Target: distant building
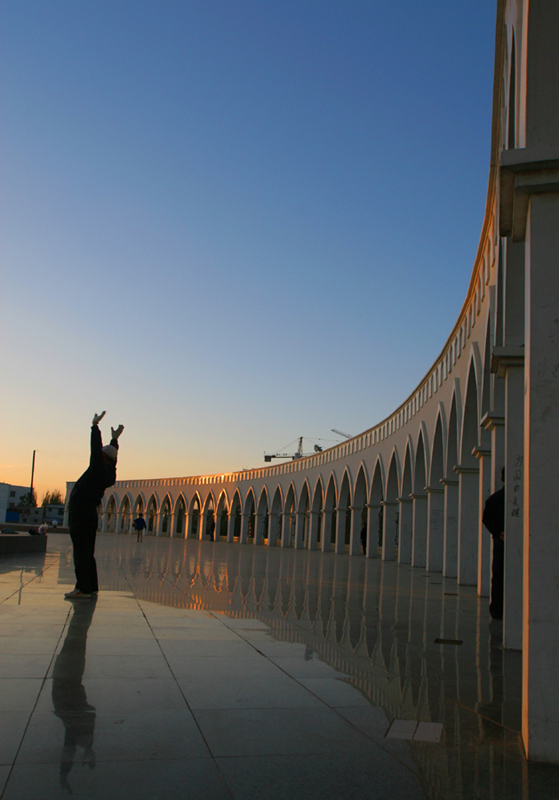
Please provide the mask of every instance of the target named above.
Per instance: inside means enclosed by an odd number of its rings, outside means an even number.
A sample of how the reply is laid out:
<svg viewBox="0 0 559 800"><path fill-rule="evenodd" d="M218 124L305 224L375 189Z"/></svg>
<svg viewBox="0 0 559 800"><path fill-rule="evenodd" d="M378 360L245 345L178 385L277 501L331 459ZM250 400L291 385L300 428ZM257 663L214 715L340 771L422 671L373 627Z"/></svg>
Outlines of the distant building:
<svg viewBox="0 0 559 800"><path fill-rule="evenodd" d="M4 483L0 483L0 522L19 521L18 511L21 498L29 492L29 486L21 486Z"/></svg>
<svg viewBox="0 0 559 800"><path fill-rule="evenodd" d="M53 504L43 505L35 508L23 507L19 512L19 522L23 524L39 525L45 521L51 527L61 526L63 524L64 512L64 505Z"/></svg>
<svg viewBox="0 0 559 800"><path fill-rule="evenodd" d="M22 486L0 483L0 523L16 523L34 525L39 525L43 522L47 522L49 526L63 525L64 511L64 504L51 504L36 507L20 506L21 499L29 493L29 486Z"/></svg>

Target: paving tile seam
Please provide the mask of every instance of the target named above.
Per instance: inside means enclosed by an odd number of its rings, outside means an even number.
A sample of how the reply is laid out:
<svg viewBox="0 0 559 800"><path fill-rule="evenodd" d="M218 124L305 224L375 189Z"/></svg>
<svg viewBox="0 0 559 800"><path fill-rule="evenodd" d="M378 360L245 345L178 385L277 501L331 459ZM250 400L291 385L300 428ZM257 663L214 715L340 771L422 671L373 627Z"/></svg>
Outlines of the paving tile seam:
<svg viewBox="0 0 559 800"><path fill-rule="evenodd" d="M32 708L30 712L16 751L8 771L2 791L0 795L0 800L4 797L5 792L9 785L12 774L15 767L26 735L30 725L42 693L48 679L48 675L54 661L56 655L56 651L66 629L70 615L71 608L68 609L60 634L56 643L50 660L38 691Z"/></svg>
<svg viewBox="0 0 559 800"><path fill-rule="evenodd" d="M54 563L42 567L40 573L34 575L24 582L20 582L17 588L9 595L1 600L0 601L0 605L5 603L25 588L34 582L39 578L44 576L46 572L54 566Z"/></svg>
<svg viewBox="0 0 559 800"><path fill-rule="evenodd" d="M259 649L256 644L245 639L240 633L242 630L253 631L256 628L237 628L224 625L230 630L235 633L244 641L252 647L261 656L265 658L281 670L287 677L293 681L329 709L334 711L344 720L354 727L350 721L345 719L342 715L337 713L337 709L328 705L328 703L318 696L307 687L301 684L299 680L281 668L281 666L274 661ZM309 630L303 626L299 620L289 620L290 624L296 629L300 629L302 633L308 637ZM361 734L368 738L381 749L389 755L399 761L392 753L384 748L359 728L354 728ZM256 619L260 619L266 625L266 618L261 611L254 607L248 611L253 614ZM415 644L407 639L406 641L410 646L414 646L418 649L425 649L425 642L423 645ZM178 588L181 593L190 598L189 594L178 587L176 583L170 583L174 588ZM317 636L314 637L318 644L324 644L324 640ZM419 774L415 770L411 769L408 764L401 764L415 774ZM222 622L215 613L209 610L210 614L219 621ZM361 676L347 673L349 678L358 678ZM270 630L270 626L267 625L263 630ZM318 647L316 650L320 657L320 650ZM367 659L362 657L365 666ZM227 613L225 612L219 612L220 616ZM435 651L439 656L439 647ZM350 681L344 681L351 685ZM358 691L360 691L357 687L353 687ZM326 659L324 663L329 663ZM371 703L369 698L365 698ZM422 720L416 720L417 723ZM354 658L356 653L353 653ZM387 730L389 730L390 723Z"/></svg>
<svg viewBox="0 0 559 800"><path fill-rule="evenodd" d="M179 584L178 580L174 580L167 576L165 576L164 581L170 585L174 589L175 589L188 598L195 608L195 601L191 594L183 589ZM207 585L202 587L206 590ZM197 610L203 610L201 609L194 609Z"/></svg>
<svg viewBox="0 0 559 800"><path fill-rule="evenodd" d="M125 758L99 757L96 751L95 756L95 764L135 764L149 762L157 763L160 762L180 762L184 761L197 762L205 762L216 759L210 754L197 756L175 756L166 754L160 757L154 756L139 755L137 758L129 757ZM27 758L25 763L17 766L23 767L40 766L53 763L47 759L42 759L34 760ZM0 766L7 766L2 764L0 762ZM2 796L0 793L0 800Z"/></svg>
<svg viewBox="0 0 559 800"><path fill-rule="evenodd" d="M197 718L186 697L175 674L174 673L159 640L156 635L151 623L134 591L126 572L122 569L122 574L126 581L137 605L160 650L161 654L177 688L183 699L184 703L190 714L207 749L209 755L223 779L225 782L225 776L223 776L207 739L202 730ZM228 791L230 786L226 783Z"/></svg>
<svg viewBox="0 0 559 800"><path fill-rule="evenodd" d="M390 757L396 761L403 767L413 775L417 777L421 777L419 767L413 768L395 755L386 747L379 742L375 740L368 734L342 715L340 710L328 705L323 699L319 697L306 686L300 682L303 678L300 679L290 674L279 665L259 650L255 644L243 639L255 649L260 655L280 669L288 678L292 680L300 687L315 698L327 709L335 713L338 718L348 725L361 736L365 737L369 741L372 746L380 749ZM291 755L289 754L282 754L285 756ZM236 757L240 756L231 756L231 758ZM283 755L279 753L276 755ZM389 724L387 732L390 726ZM223 756L219 756L221 759Z"/></svg>
<svg viewBox="0 0 559 800"><path fill-rule="evenodd" d="M517 729L509 727L503 723L501 723L492 718L487 716L479 711L468 706L458 700L453 703L458 707L464 709L487 722L503 730L512 735L517 736L520 743L521 739L521 731Z"/></svg>
<svg viewBox="0 0 559 800"><path fill-rule="evenodd" d="M244 760L253 761L257 761L261 760L265 762L276 759L293 759L294 753L276 753L272 756L265 754L233 755L222 755L217 757L216 762L240 761ZM432 783L430 779L425 778L420 772L416 772L407 765L402 763L399 759L393 756L394 759L402 766L406 767L419 781L421 785L428 787L430 794L430 800L456 800L455 795L450 795L444 794ZM331 755L326 756L320 753L306 753L299 756L304 759L313 758L321 758L331 760ZM344 759L344 761L348 761L348 757L344 755L340 757ZM351 763L351 756L348 762Z"/></svg>
<svg viewBox="0 0 559 800"><path fill-rule="evenodd" d="M336 716L352 727L357 733L369 740L372 745L380 749L388 756L393 759L413 775L425 781L426 780L421 774L419 766L410 766L410 764L402 760L381 743L375 740L363 730L342 715L341 711L336 708L329 706L323 699L319 697L306 686L302 685L299 679L291 675L282 669L280 665L276 664L267 656L259 650L255 644L244 639L249 644L262 656L273 663L292 680L314 697L328 709L334 712ZM298 620L291 620L289 621L294 627L304 629L308 636L308 630L303 628ZM441 794L433 785L429 783L429 786L432 791L439 793L441 800L445 800ZM266 619L261 616L262 613L254 609L253 612L257 618L264 620ZM219 758L238 758L244 756L219 756ZM385 735L391 727L389 722ZM349 678L359 676L354 676L347 674ZM347 679L345 682L352 685ZM317 637L316 637L317 641L322 641ZM264 758L267 756L262 756L260 757ZM267 630L270 630L269 625ZM357 692L359 691L355 686Z"/></svg>
<svg viewBox="0 0 559 800"><path fill-rule="evenodd" d="M316 695L298 679L290 674L258 649L255 644L244 639L237 631L242 629L237 629L227 626L214 612L210 611L211 616L237 635L239 639L250 645L258 654L276 667L289 679L295 682L299 687L319 701L327 710L333 712L344 723L349 725L361 736L368 740L371 745L381 750L416 777L418 772L402 761L370 736L349 721L336 709L331 707L321 698ZM161 650L164 659L182 696L186 706L190 711L205 744L217 768L220 772L217 759L223 757L214 754L200 726L194 709L192 709L168 661L164 651L155 633L145 612L136 596L128 578L123 570L123 573L141 611ZM269 631L269 626L264 622L265 629ZM187 593L180 589L181 593L189 597ZM178 587L166 579L174 588ZM286 752L283 756L288 756L291 754ZM225 776L221 775L225 781ZM255 630L249 628L246 630Z"/></svg>
<svg viewBox="0 0 559 800"><path fill-rule="evenodd" d="M352 651L351 655L353 659L358 659L363 662L362 672L357 671L354 664L344 666L345 673L349 678L358 679L368 679L375 673L371 671L371 659L360 655ZM330 641L322 638L316 634L312 633L313 640L316 644L315 651L318 655L325 663L329 664L328 660L323 653L324 646L329 644L332 646L340 647L340 643L336 641ZM301 641L295 643L308 644L310 630L303 625L300 620L295 619L286 621L293 627L294 632L300 632ZM406 644L418 652L422 652L426 651L434 654L438 657L445 658L444 654L441 654L439 648L432 650L423 644L418 644L410 640L406 640ZM262 616L262 613L254 609L253 614ZM438 671L441 676L445 673L442 669ZM371 699L364 695L369 703ZM445 656L451 659L451 656ZM359 691L358 687L354 687Z"/></svg>
<svg viewBox="0 0 559 800"><path fill-rule="evenodd" d="M318 662L319 658L329 664L347 674L346 676L339 675L339 679L352 685L352 678L356 688L364 695L370 705L385 709L389 717L400 717L400 713L407 713L403 705L399 705L397 713L390 701L390 697L384 697L380 683L383 671L377 672L377 662L366 652L366 648L359 645L354 649L355 635L349 635L353 631L344 627L344 634L339 641L335 633L335 626L336 618L333 612L330 617L319 615L323 612L319 606L318 611L313 607L310 611L305 604L303 611L303 616L296 616L292 606L284 609L286 616L279 616L282 610L279 606L267 608L267 603L261 601L250 603L250 599L253 595L249 595L248 604L244 595L232 594L233 599L240 603L239 607L232 605L230 615L229 606L222 610L218 604L221 598L214 598L210 593L212 587L210 583L204 583L208 593L207 599L200 591L200 583L197 583L197 592L195 598L190 592L186 591L187 585L183 583L183 588L178 587L175 583L167 579L166 586L171 588L171 592L163 586L164 577L160 574L156 575L152 580L150 576L144 580L142 576L133 578L134 572L128 569L129 578L134 581L137 597L133 589L131 592L121 590L118 581L113 581L117 588L113 591L111 582L107 579L107 585L102 587L107 593L103 592L102 596L107 602L107 606L100 604L96 613L96 620L99 624L92 634L92 638L107 626L109 628L113 619L112 608L116 614L121 609L126 608L131 621L136 620L141 629L146 640L157 654L163 652L163 658L167 661L165 653L169 653L169 661L175 665L177 672L182 672L182 667L178 667L171 657L172 651L166 647L167 642L165 636L182 639L188 636L188 631L180 629L163 631L161 626L166 625L165 621L166 613L157 614L157 605L163 606L162 612L166 612L169 618L179 619L190 614L194 617L199 614L207 615L213 618L209 623L207 633L212 634L212 625L217 626L217 622L235 636L231 638L237 641L241 641L251 646L251 651L246 654L250 659L250 652L254 652L254 656L264 656L268 661L281 656L288 656L288 649L283 653L275 652L273 647L266 648L264 644L274 642L278 644L285 644L286 648L292 646L297 653L300 649L300 645L308 643L315 652L314 659ZM514 760L514 765L519 757L518 730L515 724L515 715L510 715L501 716L499 712L500 705L494 712L490 706L486 709L481 706L481 714L475 699L479 694L480 702L485 699L487 693L487 703L492 702L489 692L489 683L485 686L487 675L480 667L480 673L484 681L483 692L479 690L478 694L466 691L462 702L457 702L461 692L458 670L456 674L448 669L449 663L455 661L454 657L441 657L441 646L429 645L435 635L449 636L452 628L452 636L458 636L461 631L460 627L463 623L466 628L475 622L471 607L468 612L463 614L458 621L450 620L444 622L444 626L435 630L431 625L426 639L422 636L415 637L414 641L404 639L408 644L408 650L413 655L418 651L422 652L427 655L422 659L425 663L429 670L429 678L435 678L442 674L447 676L446 686L449 691L444 700L444 705L460 706L462 710L456 710L452 719L456 719L456 724L460 726L459 714L460 719L465 720L466 729L465 738L461 745L460 752L464 752L464 761L470 761L478 751L477 747L487 746L477 740L468 740L470 725L475 728L479 724L491 723L492 730L488 736L495 742L490 746L495 748L497 755L497 769L506 771L504 761L501 766L501 758ZM288 680L292 683L293 691L295 686L299 687L296 691L300 691L300 681L306 680L305 688L308 697L313 698L312 702L320 708L328 707L332 711L343 714L351 711L345 719L346 723L350 724L360 735L362 742L361 747L357 749L366 753L370 752L370 756L372 760L376 751L380 757L392 756L388 761L394 765L390 769L395 771L403 766L407 767L405 775L409 775L410 763L417 761L417 775L427 796L432 800L442 800L442 798L457 800L457 796L455 792L456 786L451 770L450 777L441 775L441 781L436 780L436 767L439 761L439 746L434 743L427 742L407 741L402 742L395 748L395 752L402 758L406 758L411 754L413 762L402 764L398 757L392 752L386 751L383 745L391 745L391 740L383 741L383 716L378 711L378 723L375 724L372 712L366 711L361 717L354 711L352 694L349 694L349 704L347 708L340 707L340 701L344 703L344 691L338 691L333 688L331 692L322 692L322 698L316 696L314 692L319 690L319 682L322 678L315 678L313 683L309 683L306 677L295 678L288 673L287 677L283 676L282 681ZM24 585L19 582L19 569L15 576L16 580L11 582L11 587L17 586L16 597L8 603L3 601L1 620L6 622L8 628L13 622L11 615L12 611L19 618L21 633L13 630L14 634L25 635L25 628L29 625L30 635L33 634L34 626L31 614L36 611L41 615L41 621L44 615L49 613L55 602L54 593L61 591L58 587L52 588L52 579L58 577L59 581L65 584L69 582L68 563L65 567L66 571L56 576L56 571L49 568L57 564L48 564L49 571L47 580L43 580L46 569L42 573L43 579L37 582L33 578ZM207 743L203 755L197 754L190 756L182 757L175 752L172 756L166 756L161 752L161 758L158 757L159 751L153 750L147 757L141 759L153 764L152 769L159 769L158 765L167 761L173 764L183 761L197 761L201 764L206 763L208 770L213 762L209 760L208 753L212 755L207 747ZM213 756L214 761L217 765L218 771L220 761L224 772L231 775L231 761L237 761L241 762L255 759L259 765L264 765L267 760L274 760L274 755L258 755L253 754L237 755L228 755ZM169 688L165 691L170 691L174 697L172 704L178 719L186 718L187 712L184 705L181 705L180 700L176 695L176 685L178 681L174 673L169 667L169 662L165 666L160 662L161 671L167 676L164 680L160 680L161 684L165 683ZM43 669L39 669L37 679L33 679L33 686L30 692L25 693L30 704L34 702L34 696L38 695L43 701L48 698L49 682L45 685ZM366 636L363 640L365 644L369 641L374 642L376 637L381 641L379 631L368 631L372 619L377 619L372 604L367 605L366 618L363 612L363 606L359 605L358 615L361 614L361 618L365 620L364 624L367 626ZM446 746L448 753L448 765L456 764L459 768L461 761L455 761L460 735L455 731L451 732L450 741L447 736ZM358 676L365 670L371 670L375 673L371 677L373 684L379 685L380 694L370 694L368 687ZM401 633L398 629L398 624L388 625L385 630L383 622L382 634L392 635L392 639L399 646L402 642ZM411 713L408 718L412 720L438 719L447 718L446 710L442 717L436 713L428 717L421 713L418 703L417 708L418 713L414 713L414 708L407 708ZM204 725L204 729L208 731L208 735L213 742L212 734L206 726L206 719L202 717L201 712L205 709L196 707L195 711L191 708L192 716L189 720L192 732L196 729L194 724L197 714ZM105 753L103 758L98 760L103 763L111 764L110 769L115 769L119 763L126 764L128 760L124 751L123 756L126 760L116 759L109 753ZM407 668L405 672L399 670L397 674L398 679L402 685L401 690L403 694L408 691L406 688L408 680L415 674L412 668L409 674ZM151 586L162 586L163 595L169 595L162 601L154 600L146 589L146 585ZM39 712L36 706L32 712L31 727L25 734L23 745L24 750L29 742L30 733L34 730L33 725L37 723ZM494 642L490 645L486 643L481 652L481 656L487 661L490 654L497 650L501 651L502 647ZM254 624L258 624L258 617L264 622L268 622L269 628L244 627L243 619L246 615L249 624L254 619ZM15 775L19 776L26 767L22 762L24 758L23 752L17 756L17 763L15 763ZM14 743L14 751L20 736L20 732L29 717L24 713L21 720L21 729L18 725ZM11 752L8 759L4 759L6 766L2 766L2 782L9 769L9 764L13 756ZM132 754L129 761L136 766L129 768L133 770L138 769L140 765L140 760ZM152 681L148 684L148 679L142 679L139 675L139 680L144 680L146 684L146 696L156 684ZM298 675L299 673L294 662L290 663L279 661ZM371 738L378 748L368 750L368 746L363 737ZM55 629L51 623L48 627L53 630L57 636L63 622L60 617ZM129 630L131 639L140 636L139 629ZM45 651L45 664L51 652L51 646L46 646ZM117 636L127 632L118 625L115 630ZM21 592L22 602L21 609L17 603L17 592ZM392 618L400 619L395 612L387 616L388 624ZM324 635L322 635L322 628L321 621L329 621L328 628L324 627ZM481 784L481 796L488 797L485 792L486 786ZM137 615L136 607L139 603L143 619ZM318 622L316 627L312 618L316 611ZM184 614L180 613L183 606L192 606L192 610L184 609ZM354 668L347 664L349 658L355 661ZM187 696L192 704L197 705L193 700L191 694L187 692ZM113 655L117 657L120 653L107 652L107 658ZM265 618L260 608L264 608L270 619ZM470 605L470 597L466 596L464 605ZM34 758L33 748L26 747L31 754L31 758ZM299 653L303 670L305 666L302 662L303 650ZM42 603L41 595L44 591L46 603ZM344 612L344 623L348 617L349 612ZM338 706L328 706L330 702L338 703ZM103 729L100 725L98 733L103 735ZM416 630L421 631L421 619ZM433 704L435 711L439 710L440 706ZM39 767L33 766L31 771L36 772ZM98 679L90 678L88 680L97 683ZM128 683L136 679L124 678ZM347 728L347 736L354 735ZM18 686L13 689L19 694L20 690ZM26 617L25 601L27 597L27 615ZM456 597L450 597L449 601L456 601ZM266 635L263 630L270 631L271 635ZM227 624L231 615L233 623ZM278 668L278 676L284 671ZM209 610L216 607L215 614ZM183 696L187 709L189 704ZM483 750L480 757L486 758ZM8 591L8 586L4 585L4 591ZM244 657L245 653L240 653L238 657ZM254 632L255 636L251 638L249 634ZM385 698L390 705L384 705ZM430 613L430 603L426 611ZM228 780L222 775L226 785ZM288 758L292 758L294 754L290 753ZM2 797L2 787L0 785L0 794ZM124 573L116 568L115 572ZM335 660L330 659L337 653ZM21 677L20 682L28 679ZM441 759L447 764L441 753ZM283 743L288 747L288 740ZM224 791L225 796L229 797L230 795ZM468 689L466 680L464 688ZM440 589L440 586L435 586L434 589ZM200 742L205 741L202 735ZM22 658L26 658L26 654L22 654ZM506 721L504 726L500 720ZM148 628L144 627L147 620ZM117 684L116 691L120 691L117 687L121 684ZM112 599L113 593L117 599ZM112 642L112 636L107 640ZM26 708L31 707L26 702ZM279 755L280 759L287 758ZM60 638L64 639L64 632ZM149 655L153 655L150 648ZM450 781L451 786L445 784ZM141 602L137 599L142 596ZM121 655L130 655L126 652ZM103 656L102 652L96 654ZM200 616L201 626L203 621ZM179 679L184 684L185 680ZM48 712L49 717L53 712ZM452 609L446 609L449 613ZM440 610L441 616L444 610ZM275 661L274 667L278 667ZM151 611L154 607L156 612ZM215 747L216 753L219 748ZM88 646L88 657L90 655ZM41 577L40 574L34 577ZM508 769L512 770L509 764ZM29 575L29 571L24 574ZM260 646L265 651L260 650ZM349 666L348 670L344 666ZM318 672L322 671L319 667ZM200 750L204 749L201 745ZM211 658L211 655L205 657ZM41 708L41 702L38 707ZM332 719L334 724L334 715ZM497 779L494 784L497 785ZM187 623L186 619L183 624ZM25 592L21 591L25 588ZM178 592L174 591L178 588Z"/></svg>

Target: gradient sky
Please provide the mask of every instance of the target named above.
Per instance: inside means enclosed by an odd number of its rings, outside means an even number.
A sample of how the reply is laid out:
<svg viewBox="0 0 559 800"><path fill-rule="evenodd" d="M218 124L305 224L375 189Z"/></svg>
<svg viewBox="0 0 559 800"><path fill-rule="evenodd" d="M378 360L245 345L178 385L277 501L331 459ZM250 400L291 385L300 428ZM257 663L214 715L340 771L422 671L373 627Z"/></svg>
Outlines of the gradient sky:
<svg viewBox="0 0 559 800"><path fill-rule="evenodd" d="M0 93L2 110L0 341L3 369L0 398L0 481L28 485L33 449L37 451L35 483L39 496L77 478L87 464L91 416L107 409L101 428L107 439L112 424L124 423L118 472L119 479L186 476L261 466L264 452L281 450L301 435L326 447L334 443L333 427L355 435L379 422L406 399L440 353L465 298L481 231L488 181L496 3L490 0L202 0L4 0L0 6Z"/></svg>

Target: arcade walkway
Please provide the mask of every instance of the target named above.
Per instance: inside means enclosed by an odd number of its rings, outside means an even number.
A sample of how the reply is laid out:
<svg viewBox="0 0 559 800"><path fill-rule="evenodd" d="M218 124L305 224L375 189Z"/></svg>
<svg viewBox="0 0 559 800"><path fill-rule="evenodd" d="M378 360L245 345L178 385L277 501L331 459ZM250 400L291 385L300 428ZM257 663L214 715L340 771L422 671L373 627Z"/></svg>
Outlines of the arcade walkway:
<svg viewBox="0 0 559 800"><path fill-rule="evenodd" d="M475 590L418 569L372 559L246 545L147 538L140 544L126 536L99 536L97 554L102 590L97 599L67 602L62 594L74 585L69 537L50 534L47 555L11 556L0 561L0 787L2 800L53 800L60 798L131 800L221 798L287 800L494 798L543 800L557 797L559 768L525 763L519 738L521 654L502 650L499 623L489 623L486 599L478 600Z"/></svg>

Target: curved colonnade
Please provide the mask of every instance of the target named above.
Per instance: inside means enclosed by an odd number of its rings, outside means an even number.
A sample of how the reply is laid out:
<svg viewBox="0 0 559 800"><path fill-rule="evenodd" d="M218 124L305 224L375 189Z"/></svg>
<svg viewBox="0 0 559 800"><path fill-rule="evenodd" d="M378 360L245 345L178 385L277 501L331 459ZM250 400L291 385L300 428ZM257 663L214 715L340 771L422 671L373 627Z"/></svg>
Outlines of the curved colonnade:
<svg viewBox="0 0 559 800"><path fill-rule="evenodd" d="M505 647L524 650L524 742L530 757L559 762L559 706L550 690L559 640L559 558L556 534L549 530L554 494L549 477L559 449L559 411L555 411L559 377L559 286L556 254L559 249L559 85L548 78L559 73L559 6L552 0L498 0L490 173L484 222L468 292L457 322L435 363L407 400L386 420L348 441L319 454L280 465L232 473L183 478L117 482L103 500L101 529L130 534L132 520L141 509L148 518L148 534L199 539L209 535L229 542L362 553L362 531L366 556L398 561L456 578L459 584L476 585L480 596L490 593L491 538L480 522L486 496L500 487L501 468L505 467Z"/></svg>
<svg viewBox="0 0 559 800"><path fill-rule="evenodd" d="M487 238L483 275L445 350L425 380L404 405L381 424L343 444L317 455L276 466L220 475L147 481L119 481L103 500L102 530L130 534L132 520L140 510L146 514L149 534L204 539L213 520L217 533L232 542L302 547L358 554L361 550L361 530L367 528L367 556L376 556L380 545L382 558L436 570L470 584L477 583L479 476L483 456L490 458L491 437L488 429L478 432L480 418L492 419L489 362L491 304L489 283L495 264L491 239ZM486 466L485 481L491 472Z"/></svg>

